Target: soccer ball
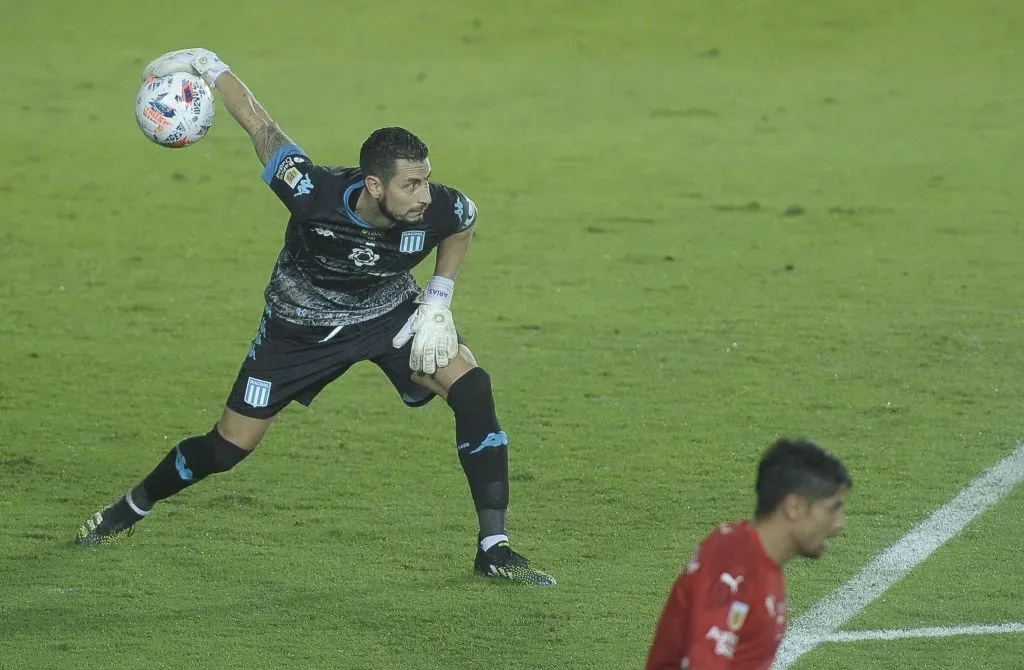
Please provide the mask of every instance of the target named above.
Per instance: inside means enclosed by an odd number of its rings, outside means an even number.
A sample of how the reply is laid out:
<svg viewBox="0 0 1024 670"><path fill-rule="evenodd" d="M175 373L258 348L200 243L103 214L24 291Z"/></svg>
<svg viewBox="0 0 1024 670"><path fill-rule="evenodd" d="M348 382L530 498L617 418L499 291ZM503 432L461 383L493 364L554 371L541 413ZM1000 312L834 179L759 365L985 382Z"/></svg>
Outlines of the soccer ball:
<svg viewBox="0 0 1024 670"><path fill-rule="evenodd" d="M179 148L195 143L205 136L214 121L215 105L211 90L202 78L190 73L180 72L161 77L151 77L142 84L136 102L136 119L141 130L150 139L160 145L171 148Z"/></svg>

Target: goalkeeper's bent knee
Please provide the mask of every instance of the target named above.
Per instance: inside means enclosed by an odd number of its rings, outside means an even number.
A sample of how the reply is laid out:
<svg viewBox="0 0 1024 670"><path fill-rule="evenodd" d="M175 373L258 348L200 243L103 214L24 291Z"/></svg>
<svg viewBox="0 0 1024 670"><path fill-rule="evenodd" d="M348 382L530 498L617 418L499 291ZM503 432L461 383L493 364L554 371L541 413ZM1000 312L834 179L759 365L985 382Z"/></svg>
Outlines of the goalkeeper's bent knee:
<svg viewBox="0 0 1024 670"><path fill-rule="evenodd" d="M228 471L244 459L250 452L235 445L224 438L215 427L206 435L190 437L184 440L168 453L156 468L143 481L143 486L150 499L155 502L166 498L212 474Z"/></svg>
<svg viewBox="0 0 1024 670"><path fill-rule="evenodd" d="M211 474L228 471L244 459L250 452L237 446L223 437L215 426L210 432L205 435L187 439L178 445L177 450L184 462L180 468L176 466L182 479L187 479L182 472L182 467L191 471L193 478L197 481Z"/></svg>

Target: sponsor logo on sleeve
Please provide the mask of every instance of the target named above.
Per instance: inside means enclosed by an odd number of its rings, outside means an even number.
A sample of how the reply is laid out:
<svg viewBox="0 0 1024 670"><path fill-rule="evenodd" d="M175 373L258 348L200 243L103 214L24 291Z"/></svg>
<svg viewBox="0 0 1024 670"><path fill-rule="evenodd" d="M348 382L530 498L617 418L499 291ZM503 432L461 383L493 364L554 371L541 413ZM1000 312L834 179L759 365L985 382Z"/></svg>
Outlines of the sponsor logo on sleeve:
<svg viewBox="0 0 1024 670"><path fill-rule="evenodd" d="M314 189L314 185L308 175L303 175L298 183L295 187L296 192L294 197L297 197L301 195L307 195Z"/></svg>
<svg viewBox="0 0 1024 670"><path fill-rule="evenodd" d="M303 175L296 167L289 167L284 172L281 178L290 188L294 189L299 182Z"/></svg>
<svg viewBox="0 0 1024 670"><path fill-rule="evenodd" d="M274 176L278 179L282 179L287 170L291 169L295 165L294 157L287 157L282 160L277 169Z"/></svg>
<svg viewBox="0 0 1024 670"><path fill-rule="evenodd" d="M459 222L459 229L463 230L472 226L475 221L477 210L475 204L468 197L462 196L466 200L464 205L462 198L456 198L453 211Z"/></svg>
<svg viewBox="0 0 1024 670"><path fill-rule="evenodd" d="M306 163L308 162L304 156L286 156L279 164L275 173L275 177L278 179L284 179L285 174L293 167L300 168Z"/></svg>

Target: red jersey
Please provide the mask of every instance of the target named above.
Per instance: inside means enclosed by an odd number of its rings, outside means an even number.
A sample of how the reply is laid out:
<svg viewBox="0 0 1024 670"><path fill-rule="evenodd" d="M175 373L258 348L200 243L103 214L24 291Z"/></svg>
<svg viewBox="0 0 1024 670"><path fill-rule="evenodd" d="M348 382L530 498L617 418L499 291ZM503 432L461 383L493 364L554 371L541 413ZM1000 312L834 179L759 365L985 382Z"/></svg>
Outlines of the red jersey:
<svg viewBox="0 0 1024 670"><path fill-rule="evenodd" d="M785 577L781 569L767 553L756 530L746 521L721 525L703 541L674 585L659 621L646 666L647 670L769 670L785 631L786 599Z"/></svg>

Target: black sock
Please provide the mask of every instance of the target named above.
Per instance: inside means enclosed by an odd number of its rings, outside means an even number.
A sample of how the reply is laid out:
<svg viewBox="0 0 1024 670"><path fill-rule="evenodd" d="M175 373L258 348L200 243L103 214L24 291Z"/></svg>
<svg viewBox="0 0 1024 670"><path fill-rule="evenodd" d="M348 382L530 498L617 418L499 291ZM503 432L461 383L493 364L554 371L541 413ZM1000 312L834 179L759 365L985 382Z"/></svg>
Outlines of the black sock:
<svg viewBox="0 0 1024 670"><path fill-rule="evenodd" d="M185 439L169 452L150 474L145 477L131 492L132 501L136 506L145 511L151 509L154 503L169 497L194 484L211 474L227 471L246 457L250 452L238 447L222 437L215 426L208 434Z"/></svg>
<svg viewBox="0 0 1024 670"><path fill-rule="evenodd" d="M493 535L507 534L507 510L509 499L508 460L508 441L497 420L489 375L482 368L476 367L457 380L448 391L447 401L455 413L456 437L459 459L467 478L478 516L481 537Z"/></svg>

